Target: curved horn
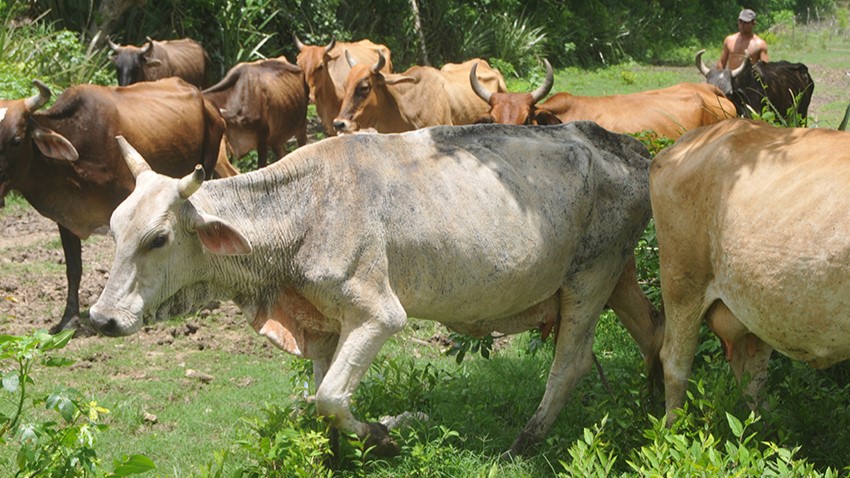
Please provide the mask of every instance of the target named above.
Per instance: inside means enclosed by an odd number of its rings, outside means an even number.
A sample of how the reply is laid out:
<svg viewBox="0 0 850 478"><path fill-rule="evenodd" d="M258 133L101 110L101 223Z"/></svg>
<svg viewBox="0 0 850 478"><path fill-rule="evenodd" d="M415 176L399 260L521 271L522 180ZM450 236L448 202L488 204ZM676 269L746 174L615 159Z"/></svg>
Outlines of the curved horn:
<svg viewBox="0 0 850 478"><path fill-rule="evenodd" d="M299 51L303 51L303 49L307 46L301 42L296 33L293 32L293 38L295 45Z"/></svg>
<svg viewBox="0 0 850 478"><path fill-rule="evenodd" d="M38 89L38 93L30 97L25 100L25 105L29 112L32 112L37 110L46 104L52 96L50 89L42 82L36 79L31 83Z"/></svg>
<svg viewBox="0 0 850 478"><path fill-rule="evenodd" d="M477 78L477 71L478 61L471 67L469 78L471 87L476 94L483 100L489 104L492 93L488 90L482 85L480 83Z"/></svg>
<svg viewBox="0 0 850 478"><path fill-rule="evenodd" d="M702 60L702 56L706 50L702 49L696 53L695 60L695 65L699 70L703 76L707 77L710 71L710 69L706 66Z"/></svg>
<svg viewBox="0 0 850 478"><path fill-rule="evenodd" d="M336 42L335 38L331 38L333 39L329 42L329 44L324 47L324 53L326 54L330 52L335 46L335 42Z"/></svg>
<svg viewBox="0 0 850 478"><path fill-rule="evenodd" d="M115 137L118 142L120 148L125 161L132 174L136 179L143 172L152 170L148 164L137 150L130 145L123 136L119 135Z"/></svg>
<svg viewBox="0 0 850 478"><path fill-rule="evenodd" d="M738 67L734 70L731 71L731 75L733 79L743 72L745 67L747 67L750 63L750 56L747 50L745 50L744 55L745 56L744 60L739 67Z"/></svg>
<svg viewBox="0 0 850 478"><path fill-rule="evenodd" d="M372 66L371 71L374 73L379 73L381 69L385 66L386 62L386 61L382 53L378 50L376 50L378 54L378 59L375 65Z"/></svg>
<svg viewBox="0 0 850 478"><path fill-rule="evenodd" d="M547 59L543 59L544 64L546 68L546 77L544 83L539 87L531 93L533 99L535 103L539 101L547 95L551 89L554 83L554 75L553 70L550 64Z"/></svg>
<svg viewBox="0 0 850 478"><path fill-rule="evenodd" d="M149 37L146 37L147 41L145 45L141 48L140 54L143 55L147 54L152 48L153 44L153 40L148 36Z"/></svg>
<svg viewBox="0 0 850 478"><path fill-rule="evenodd" d="M179 196L183 199L187 199L200 188L204 180L205 176L204 168L201 164L197 164L193 172L180 179L178 188Z"/></svg>
<svg viewBox="0 0 850 478"><path fill-rule="evenodd" d="M120 48L120 46L112 41L111 38L107 38L107 42L110 49L115 52L118 53Z"/></svg>
<svg viewBox="0 0 850 478"><path fill-rule="evenodd" d="M355 59L351 56L347 48L344 52L345 56L346 59L349 65L349 66L353 68L357 63Z"/></svg>

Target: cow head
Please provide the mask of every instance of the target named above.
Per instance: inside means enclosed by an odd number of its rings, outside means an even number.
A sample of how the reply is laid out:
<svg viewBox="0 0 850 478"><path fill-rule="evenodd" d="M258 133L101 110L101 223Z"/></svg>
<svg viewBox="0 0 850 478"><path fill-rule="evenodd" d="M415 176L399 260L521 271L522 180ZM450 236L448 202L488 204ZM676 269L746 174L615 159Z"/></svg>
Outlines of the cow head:
<svg viewBox="0 0 850 478"><path fill-rule="evenodd" d="M97 331L110 336L131 335L146 322L163 319L198 309L216 297L215 281L206 276L209 269L204 267L212 256L249 254L253 247L241 233L224 220L198 211L188 198L203 185L204 169L199 164L194 171L180 180L155 173L135 149L119 136L119 145L130 170L136 178L136 186L133 192L113 213L110 226L116 245L115 259L106 285L97 302L90 310L90 323Z"/></svg>
<svg viewBox="0 0 850 478"><path fill-rule="evenodd" d="M319 80L320 75L326 74L324 62L324 56L328 54L334 47L336 43L334 38L327 46L316 46L306 45L301 42L295 33L293 33L293 39L299 52L296 58L296 63L304 73L309 89L309 99L310 103L315 103L315 93L316 85Z"/></svg>
<svg viewBox="0 0 850 478"><path fill-rule="evenodd" d="M478 96L490 105L490 112L478 120L477 123L492 123L521 125L538 124L558 124L562 122L552 113L542 108L537 108L536 104L548 94L554 84L554 75L550 63L544 59L546 70L546 78L543 84L531 93L513 93L489 92L477 79L477 63L471 68L469 79L472 88Z"/></svg>
<svg viewBox="0 0 850 478"><path fill-rule="evenodd" d="M385 76L381 71L387 62L384 55L378 50L378 61L372 66L357 63L346 49L345 55L351 69L344 83L344 96L339 116L333 120L333 125L336 131L342 133L348 133L363 129L375 127L379 117L386 112L381 109L386 107L387 87L393 85L405 82L415 82L414 78L402 75L393 75Z"/></svg>
<svg viewBox="0 0 850 478"><path fill-rule="evenodd" d="M108 38L108 44L113 53L110 57L111 61L116 65L118 86L127 86L145 80L145 69L152 68L158 68L161 64L161 60L154 58L151 54L153 47L153 41L148 37L146 42L142 47L138 47L130 45L124 46L117 45Z"/></svg>
<svg viewBox="0 0 850 478"><path fill-rule="evenodd" d="M731 97L734 91L733 80L741 74L746 68L750 66L749 58L749 54L745 51L745 60L740 66L733 70L714 68L708 68L701 59L705 51L704 49L697 52L695 59L695 65L701 73L706 79L707 83L714 85L727 97Z"/></svg>
<svg viewBox="0 0 850 478"><path fill-rule="evenodd" d="M35 146L40 153L47 157L59 160L76 161L79 156L73 145L63 136L48 128L41 126L33 117L33 113L45 105L52 95L50 89L38 79L32 82L39 92L29 98L16 100L0 100L0 202L2 200L18 172L26 169L32 160Z"/></svg>

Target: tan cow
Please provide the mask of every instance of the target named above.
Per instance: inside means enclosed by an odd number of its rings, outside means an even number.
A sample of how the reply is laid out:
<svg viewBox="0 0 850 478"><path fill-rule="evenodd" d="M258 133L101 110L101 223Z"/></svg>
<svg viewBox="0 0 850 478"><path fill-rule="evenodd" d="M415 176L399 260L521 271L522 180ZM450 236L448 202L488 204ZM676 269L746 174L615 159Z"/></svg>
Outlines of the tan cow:
<svg viewBox="0 0 850 478"><path fill-rule="evenodd" d="M344 82L351 68L344 57L344 52L348 51L350 56L359 62L370 64L378 61L378 52L384 55L385 61L381 71L388 73L392 72L391 51L384 45L374 43L367 39L354 42L337 42L333 39L327 46L313 46L303 44L296 35L292 35L299 52L295 61L303 71L310 90L310 102L315 103L317 114L321 120L326 133L331 136L337 135L333 125L333 121L339 113L344 95Z"/></svg>
<svg viewBox="0 0 850 478"><path fill-rule="evenodd" d="M544 61L547 70L545 83L532 93L501 93L489 91L470 77L471 86L491 107L490 114L480 121L515 124L551 124L580 120L591 120L612 131L623 133L637 133L643 131L654 131L657 136L674 139L691 129L736 116L735 106L713 85L701 83L682 83L665 88L634 93L605 96L577 96L563 92L554 95L541 104L537 104L549 91L554 83L554 73L548 61Z"/></svg>
<svg viewBox="0 0 850 478"><path fill-rule="evenodd" d="M486 60L475 58L459 64L453 63L445 64L440 70L446 80L445 87L447 92L452 113L452 124L457 125L470 124L474 123L489 110L489 105L477 95L470 85L470 79L471 70L476 66L476 81L481 85L491 91L502 92L507 91L504 79L499 71L492 69Z"/></svg>
<svg viewBox="0 0 850 478"><path fill-rule="evenodd" d="M850 226L850 203L845 192L850 181L850 134L831 130L776 128L761 122L735 119L690 131L653 160L650 177L651 198L660 255L661 283L667 318L662 356L664 368L668 422L673 422L675 410L683 405L701 324L704 319L720 337L736 377L750 376L747 394L753 398L767 378L767 363L773 349L820 369L850 358Z"/></svg>
<svg viewBox="0 0 850 478"><path fill-rule="evenodd" d="M253 149L258 151L258 167L266 166L269 146L278 159L286 154L286 142L294 136L299 146L306 144L308 90L300 67L288 62L285 56L277 58L238 64L217 84L203 91L204 96L219 108L227 124L226 137L229 150L234 158L241 158Z"/></svg>
<svg viewBox="0 0 850 478"><path fill-rule="evenodd" d="M414 66L400 74L386 74L382 72L384 61L383 55L379 54L378 62L371 66L361 63L357 63L349 56L351 70L345 81L345 94L339 114L333 123L334 128L340 133L351 133L359 130L372 129L380 133L394 133L408 131L434 125L452 125L452 111L446 87L446 80L440 71L432 67Z"/></svg>
<svg viewBox="0 0 850 478"><path fill-rule="evenodd" d="M118 85L124 86L143 81L152 81L173 76L179 77L199 88L205 88L210 60L204 48L196 41L188 38L166 41L155 41L148 37L146 43L139 47L131 45L120 46L108 39L109 48L115 53L110 58L116 66Z"/></svg>

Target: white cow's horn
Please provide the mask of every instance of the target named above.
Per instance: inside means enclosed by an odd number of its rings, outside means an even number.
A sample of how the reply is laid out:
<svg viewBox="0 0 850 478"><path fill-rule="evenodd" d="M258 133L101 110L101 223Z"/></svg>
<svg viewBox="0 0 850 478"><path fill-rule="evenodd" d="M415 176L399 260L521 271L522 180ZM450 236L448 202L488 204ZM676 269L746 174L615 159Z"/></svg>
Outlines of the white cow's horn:
<svg viewBox="0 0 850 478"><path fill-rule="evenodd" d="M706 66L702 60L702 56L706 50L702 49L696 53L695 58L695 65L699 70L703 76L707 77L711 70Z"/></svg>
<svg viewBox="0 0 850 478"><path fill-rule="evenodd" d="M129 144L123 136L119 135L116 138L125 160L125 161L133 176L137 178L142 172L151 171L151 168L138 151Z"/></svg>
<svg viewBox="0 0 850 478"><path fill-rule="evenodd" d="M205 178L205 174L203 166L197 163L193 172L186 176L180 179L178 191L181 198L183 199L187 199L200 188Z"/></svg>
<svg viewBox="0 0 850 478"><path fill-rule="evenodd" d="M383 52L377 51L378 57L376 64L372 66L372 72L377 74L385 66L386 62L386 60L382 53Z"/></svg>
<svg viewBox="0 0 850 478"><path fill-rule="evenodd" d="M347 49L345 49L344 54L347 62L349 66L353 68L357 63L356 59L352 57Z"/></svg>
<svg viewBox="0 0 850 478"><path fill-rule="evenodd" d="M483 100L488 103L489 103L492 94L487 88L480 84L477 78L477 70L478 62L476 62L470 70L469 78L471 87L476 94Z"/></svg>
<svg viewBox="0 0 850 478"><path fill-rule="evenodd" d="M46 104L49 100L52 94L49 88L42 82L36 79L31 83L39 90L37 94L30 97L25 100L25 105L28 111L32 112L37 110Z"/></svg>

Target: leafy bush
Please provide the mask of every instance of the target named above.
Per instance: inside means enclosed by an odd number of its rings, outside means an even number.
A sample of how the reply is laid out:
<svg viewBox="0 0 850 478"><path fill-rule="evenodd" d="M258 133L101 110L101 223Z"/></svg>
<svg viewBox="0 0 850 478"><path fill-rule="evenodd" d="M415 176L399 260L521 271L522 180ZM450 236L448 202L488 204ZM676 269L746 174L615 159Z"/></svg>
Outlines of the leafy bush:
<svg viewBox="0 0 850 478"><path fill-rule="evenodd" d="M69 478L105 476L95 448L97 435L108 427L100 422L100 417L110 412L92 400L87 400L75 389L61 388L44 397L30 398L28 387L34 384L32 372L36 366L57 367L71 365L71 360L53 356L51 352L65 347L75 331L69 330L53 336L44 331L37 331L28 336L0 335L0 363L4 368L11 362L12 367L2 372L2 388L8 394L2 398L11 406L11 413L4 413L5 407L0 407L0 444L19 447L15 463L0 463L0 468L7 470L17 469L16 476ZM142 473L155 469L153 462L141 455L123 456L113 463L113 470L107 477L120 477ZM40 420L33 411L40 406L51 413L51 418Z"/></svg>

